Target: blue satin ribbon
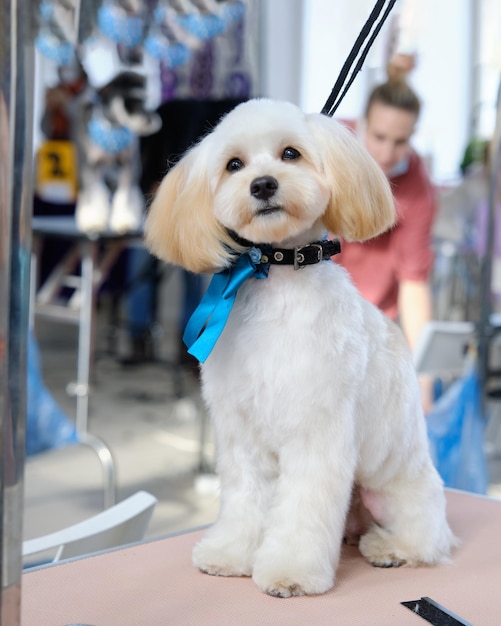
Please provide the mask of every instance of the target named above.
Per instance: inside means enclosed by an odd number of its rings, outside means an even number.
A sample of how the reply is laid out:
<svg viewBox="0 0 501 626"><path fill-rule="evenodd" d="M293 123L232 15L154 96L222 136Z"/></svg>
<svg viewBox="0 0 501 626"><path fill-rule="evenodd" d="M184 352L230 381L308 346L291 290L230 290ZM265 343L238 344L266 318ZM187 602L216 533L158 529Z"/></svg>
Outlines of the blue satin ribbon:
<svg viewBox="0 0 501 626"><path fill-rule="evenodd" d="M225 326L236 298L237 292L241 285L250 277L263 279L268 276L269 264L260 263L261 251L253 248L249 253L242 254L231 267L214 275L204 296L189 320L182 339L188 348L188 352L201 362L205 362L222 332Z"/></svg>

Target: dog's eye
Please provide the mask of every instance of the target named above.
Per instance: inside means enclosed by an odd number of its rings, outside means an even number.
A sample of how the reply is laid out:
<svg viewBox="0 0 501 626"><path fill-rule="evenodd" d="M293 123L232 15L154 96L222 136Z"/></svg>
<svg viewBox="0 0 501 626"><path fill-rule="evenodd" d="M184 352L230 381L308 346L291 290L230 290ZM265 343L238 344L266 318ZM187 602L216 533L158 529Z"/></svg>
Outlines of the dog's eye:
<svg viewBox="0 0 501 626"><path fill-rule="evenodd" d="M244 165L240 158L233 158L231 159L230 159L226 166L226 170L231 173L238 171L244 167Z"/></svg>
<svg viewBox="0 0 501 626"><path fill-rule="evenodd" d="M282 160L294 160L298 159L301 155L299 151L294 148L290 147L288 147L284 149L282 156Z"/></svg>

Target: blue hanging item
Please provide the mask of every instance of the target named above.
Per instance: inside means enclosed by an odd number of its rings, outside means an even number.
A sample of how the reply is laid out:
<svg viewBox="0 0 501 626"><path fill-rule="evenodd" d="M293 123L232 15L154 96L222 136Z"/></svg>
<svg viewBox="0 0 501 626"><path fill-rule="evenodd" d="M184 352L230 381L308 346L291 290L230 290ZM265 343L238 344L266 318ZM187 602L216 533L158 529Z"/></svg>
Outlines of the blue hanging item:
<svg viewBox="0 0 501 626"><path fill-rule="evenodd" d="M105 36L113 41L126 47L132 48L136 47L142 42L144 35L144 19L139 15L128 15L125 10L118 6L110 5L105 4L98 9L98 17L97 22L100 32Z"/></svg>
<svg viewBox="0 0 501 626"><path fill-rule="evenodd" d="M189 48L181 42L171 42L159 33L152 33L147 36L144 43L144 50L153 57L163 62L165 66L173 69L188 62L192 54Z"/></svg>
<svg viewBox="0 0 501 626"><path fill-rule="evenodd" d="M66 66L73 62L75 57L74 52L74 46L69 42L64 40L60 29L54 30L51 28L51 24L55 19L55 7L53 3L49 2L42 2L39 7L39 16L41 25L40 30L35 39L35 47L42 55L54 61L61 66Z"/></svg>
<svg viewBox="0 0 501 626"><path fill-rule="evenodd" d="M438 400L426 417L431 455L434 463L446 486L480 494L486 494L489 482L487 461L484 448L486 419L482 409L481 392L478 374L472 363L466 374L451 385Z"/></svg>
<svg viewBox="0 0 501 626"><path fill-rule="evenodd" d="M44 451L78 443L78 437L75 425L66 417L42 381L38 346L31 330L28 337L27 364L27 408L26 431L26 455L30 456Z"/></svg>
<svg viewBox="0 0 501 626"><path fill-rule="evenodd" d="M144 42L144 49L146 53L163 62L166 67L173 69L188 62L193 53L184 43L177 41L169 35L168 20L167 8L164 6L157 6L153 12L153 25L148 34Z"/></svg>
<svg viewBox="0 0 501 626"><path fill-rule="evenodd" d="M185 15L177 15L176 20L183 29L202 41L206 42L225 31L226 24L223 18L215 14L205 13L190 13Z"/></svg>
<svg viewBox="0 0 501 626"><path fill-rule="evenodd" d="M37 36L35 40L35 47L42 55L58 63L59 65L64 66L69 65L74 59L74 53L73 46L68 42L62 41L49 32L41 31Z"/></svg>
<svg viewBox="0 0 501 626"><path fill-rule="evenodd" d="M228 26L239 21L244 17L246 9L245 3L241 0L234 2L228 2L223 5L221 13L222 18L227 26Z"/></svg>

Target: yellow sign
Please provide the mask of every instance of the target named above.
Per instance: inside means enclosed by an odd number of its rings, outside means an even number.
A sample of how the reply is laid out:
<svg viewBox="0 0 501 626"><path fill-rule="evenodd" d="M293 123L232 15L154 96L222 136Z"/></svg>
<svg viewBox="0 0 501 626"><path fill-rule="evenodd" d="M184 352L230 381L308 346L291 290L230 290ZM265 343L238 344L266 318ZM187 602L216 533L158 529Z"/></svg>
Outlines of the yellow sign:
<svg viewBox="0 0 501 626"><path fill-rule="evenodd" d="M78 176L76 148L74 142L61 140L50 140L43 143L39 149L37 155L36 190L39 197L46 202L63 203L71 203L76 201L78 186Z"/></svg>

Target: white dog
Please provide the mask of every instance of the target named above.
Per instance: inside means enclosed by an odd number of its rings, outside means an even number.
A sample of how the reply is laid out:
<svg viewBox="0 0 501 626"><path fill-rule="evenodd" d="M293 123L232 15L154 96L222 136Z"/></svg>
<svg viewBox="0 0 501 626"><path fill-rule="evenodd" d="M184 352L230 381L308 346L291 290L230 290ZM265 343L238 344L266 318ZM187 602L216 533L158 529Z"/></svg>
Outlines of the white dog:
<svg viewBox="0 0 501 626"><path fill-rule="evenodd" d="M430 459L418 385L408 348L400 330L357 292L345 270L329 260L333 245L323 241L326 231L349 240L366 240L389 228L395 220L393 201L386 177L348 129L320 113L307 115L291 104L258 99L239 105L174 167L162 181L146 222L146 239L151 250L160 257L195 272L220 272L248 253L260 256L260 268L271 262L267 279L248 278L240 287L226 326L202 368L203 391L215 428L221 489L220 517L193 550L194 565L206 573L227 576L251 576L262 591L275 596L318 594L332 588L354 485L373 517L359 542L360 552L375 566L432 564L446 561L456 541L446 521L446 507L442 483Z"/></svg>

